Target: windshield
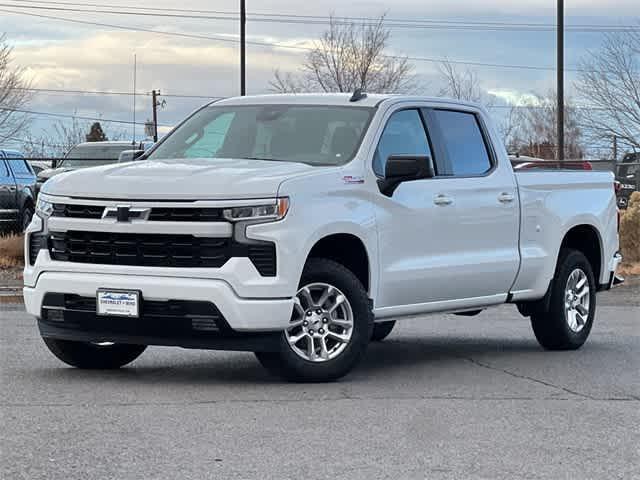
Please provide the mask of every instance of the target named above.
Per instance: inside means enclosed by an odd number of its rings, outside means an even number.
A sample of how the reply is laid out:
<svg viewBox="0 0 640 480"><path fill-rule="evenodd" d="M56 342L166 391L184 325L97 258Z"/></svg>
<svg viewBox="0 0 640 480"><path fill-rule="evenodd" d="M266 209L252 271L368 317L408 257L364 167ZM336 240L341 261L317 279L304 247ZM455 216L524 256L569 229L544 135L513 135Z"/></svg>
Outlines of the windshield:
<svg viewBox="0 0 640 480"><path fill-rule="evenodd" d="M67 168L81 168L108 164L117 162L122 151L129 150L135 148L130 145L115 145L111 144L103 145L99 145L97 141L95 145L79 145L71 149L59 166Z"/></svg>
<svg viewBox="0 0 640 480"><path fill-rule="evenodd" d="M356 153L366 128L373 114L373 109L365 107L314 106L292 105L233 106L214 106L198 111L175 131L150 154L149 159L224 158L253 159L298 162L314 165L342 165L351 160Z"/></svg>

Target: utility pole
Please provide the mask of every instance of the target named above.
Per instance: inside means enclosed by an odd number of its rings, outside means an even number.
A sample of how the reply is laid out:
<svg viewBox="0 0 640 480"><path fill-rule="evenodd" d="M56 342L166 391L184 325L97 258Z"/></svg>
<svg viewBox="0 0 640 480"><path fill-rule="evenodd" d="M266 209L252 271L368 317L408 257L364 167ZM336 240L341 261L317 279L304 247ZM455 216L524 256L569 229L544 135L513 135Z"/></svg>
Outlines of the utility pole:
<svg viewBox="0 0 640 480"><path fill-rule="evenodd" d="M616 164L618 157L618 139L617 135L614 135L613 138L613 157L614 165Z"/></svg>
<svg viewBox="0 0 640 480"><path fill-rule="evenodd" d="M133 121L132 128L133 130L132 145L135 145L136 141L136 100L137 78L137 55L138 54L134 53L133 86Z"/></svg>
<svg viewBox="0 0 640 480"><path fill-rule="evenodd" d="M241 79L240 90L241 96L246 96L246 9L245 0L240 0L240 73Z"/></svg>
<svg viewBox="0 0 640 480"><path fill-rule="evenodd" d="M561 162L564 160L565 149L564 124L564 35L564 0L557 0L557 89L557 135L558 139L557 154L557 160Z"/></svg>
<svg viewBox="0 0 640 480"><path fill-rule="evenodd" d="M158 132L157 111L157 107L161 105L156 98L161 95L160 91L152 90L152 101L153 123L153 138L154 142L158 142Z"/></svg>

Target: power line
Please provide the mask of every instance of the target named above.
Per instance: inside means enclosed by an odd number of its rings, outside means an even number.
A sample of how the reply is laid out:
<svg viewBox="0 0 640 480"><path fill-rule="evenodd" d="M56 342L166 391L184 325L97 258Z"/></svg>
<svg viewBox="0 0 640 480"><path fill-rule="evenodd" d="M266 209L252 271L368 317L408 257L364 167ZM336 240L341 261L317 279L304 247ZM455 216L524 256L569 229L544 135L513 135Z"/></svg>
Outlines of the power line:
<svg viewBox="0 0 640 480"><path fill-rule="evenodd" d="M50 7L22 5L2 5L12 7L80 12L163 17L237 21L239 19L238 12L228 11L186 9L151 7L144 7L120 5L107 6L103 4L51 1L25 0L10 0L14 2L46 4L51 5L65 5L85 7L101 7L102 10L85 10L70 8ZM510 30L534 29L531 31L555 31L557 25L544 23L473 21L461 21L426 19L403 19L385 18L382 23L389 27L412 28L437 28L483 30ZM247 16L251 21L326 25L330 21L329 17L323 16L277 13L263 13L253 12ZM578 32L597 32L630 31L640 30L636 25L592 24L572 24L566 29ZM380 19L368 17L352 17L334 16L333 21L340 24L356 22L367 24L376 24ZM171 14L157 13L150 12L180 12ZM134 10L126 12L121 9ZM202 15L192 15L198 12Z"/></svg>
<svg viewBox="0 0 640 480"><path fill-rule="evenodd" d="M59 89L47 88L25 87L17 87L16 90L30 91L38 93L49 93L72 94L87 94L104 95L127 96L133 96L135 92L107 91L73 89ZM224 98L219 96L193 95L187 94L163 94L162 97L179 98L210 99L214 100ZM150 96L151 92L136 92L135 95L140 96Z"/></svg>
<svg viewBox="0 0 640 480"><path fill-rule="evenodd" d="M236 44L241 42L237 39L233 38L217 37L195 34L173 32L136 27L66 18L20 11L14 11L0 8L0 12L50 19L74 23L119 29L129 31L150 33L154 34L194 39L217 41ZM440 63L447 62L453 64L468 65L473 66L494 68L515 69L547 71L555 71L555 67L549 67L525 65L501 64L463 61L446 59L438 59L422 57L408 57L397 55L385 55L386 58L408 59L408 60L432 63ZM264 42L246 40L247 45L275 48L290 49L304 51L312 51L314 48L295 45L290 45L278 43ZM588 70L574 69L565 69L566 71L575 72L585 72Z"/></svg>
<svg viewBox="0 0 640 480"><path fill-rule="evenodd" d="M108 123L116 123L121 124L134 125L134 122L130 121L110 119L98 117L93 117L68 114L44 112L11 108L4 107L0 107L0 110L5 111L29 114L31 115L64 118L94 121L98 121ZM135 125L145 125L145 123L135 122ZM170 127L173 125L159 125L162 126Z"/></svg>

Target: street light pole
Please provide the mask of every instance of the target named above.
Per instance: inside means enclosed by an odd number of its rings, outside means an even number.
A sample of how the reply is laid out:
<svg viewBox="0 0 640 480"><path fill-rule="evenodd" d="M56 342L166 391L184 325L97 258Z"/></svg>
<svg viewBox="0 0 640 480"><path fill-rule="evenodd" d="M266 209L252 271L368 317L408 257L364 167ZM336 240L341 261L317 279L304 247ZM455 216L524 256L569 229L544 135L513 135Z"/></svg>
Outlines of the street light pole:
<svg viewBox="0 0 640 480"><path fill-rule="evenodd" d="M241 96L246 96L246 9L245 0L240 0L240 71L241 81L240 90Z"/></svg>
<svg viewBox="0 0 640 480"><path fill-rule="evenodd" d="M558 139L557 152L557 161L563 162L565 154L564 119L564 31L564 0L557 0L557 89L557 135Z"/></svg>

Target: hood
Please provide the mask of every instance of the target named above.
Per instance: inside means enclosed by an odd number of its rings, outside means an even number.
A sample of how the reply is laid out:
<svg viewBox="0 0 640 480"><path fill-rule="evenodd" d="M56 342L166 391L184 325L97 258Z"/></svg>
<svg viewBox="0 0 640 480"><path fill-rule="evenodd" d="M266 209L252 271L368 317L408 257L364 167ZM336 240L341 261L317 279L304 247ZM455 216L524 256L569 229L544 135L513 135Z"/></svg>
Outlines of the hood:
<svg viewBox="0 0 640 480"><path fill-rule="evenodd" d="M43 193L61 196L69 196L89 198L187 200L254 198L264 198L276 196L281 182L291 177L310 173L319 168L300 163L239 159L190 159L188 160L150 160L119 164L114 164L78 170L56 176L43 185Z"/></svg>

